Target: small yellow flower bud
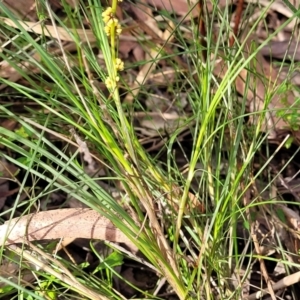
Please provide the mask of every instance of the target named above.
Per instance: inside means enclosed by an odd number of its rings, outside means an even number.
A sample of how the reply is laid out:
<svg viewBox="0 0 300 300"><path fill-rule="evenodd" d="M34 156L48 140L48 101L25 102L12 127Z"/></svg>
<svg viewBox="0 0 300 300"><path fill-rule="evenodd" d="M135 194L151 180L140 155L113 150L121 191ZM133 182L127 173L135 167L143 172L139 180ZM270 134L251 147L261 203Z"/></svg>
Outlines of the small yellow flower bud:
<svg viewBox="0 0 300 300"><path fill-rule="evenodd" d="M117 27L119 24L119 22L117 18L113 18L112 20L115 26Z"/></svg>
<svg viewBox="0 0 300 300"><path fill-rule="evenodd" d="M119 35L121 34L122 30L121 25L118 23L116 27L116 34Z"/></svg>
<svg viewBox="0 0 300 300"><path fill-rule="evenodd" d="M104 30L108 37L110 35L111 31L111 26L106 26L105 25Z"/></svg>
<svg viewBox="0 0 300 300"><path fill-rule="evenodd" d="M112 7L108 7L102 14L102 17L109 16L113 15L112 14Z"/></svg>
<svg viewBox="0 0 300 300"><path fill-rule="evenodd" d="M112 18L108 15L104 16L103 17L103 21L104 23L108 23L108 21Z"/></svg>
<svg viewBox="0 0 300 300"><path fill-rule="evenodd" d="M124 70L124 62L119 58L117 58L115 63L115 67L117 71L121 71Z"/></svg>
<svg viewBox="0 0 300 300"><path fill-rule="evenodd" d="M117 35L121 35L120 34L122 30L121 27L117 18L110 18L106 23L106 25L104 29L108 37L109 35L110 37L112 30L113 25L114 27L114 29Z"/></svg>
<svg viewBox="0 0 300 300"><path fill-rule="evenodd" d="M114 14L112 12L112 7L108 7L102 14L102 18L104 23L107 24L108 24L110 20L114 18Z"/></svg>
<svg viewBox="0 0 300 300"><path fill-rule="evenodd" d="M105 81L105 84L108 89L112 88L113 84L113 83L110 77L107 77Z"/></svg>

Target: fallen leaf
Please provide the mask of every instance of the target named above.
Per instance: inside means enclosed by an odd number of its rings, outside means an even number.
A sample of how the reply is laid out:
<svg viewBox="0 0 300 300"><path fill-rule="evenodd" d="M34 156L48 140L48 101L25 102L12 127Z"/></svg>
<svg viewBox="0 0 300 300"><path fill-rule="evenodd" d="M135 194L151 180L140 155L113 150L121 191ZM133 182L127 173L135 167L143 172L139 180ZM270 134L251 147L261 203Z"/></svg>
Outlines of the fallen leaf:
<svg viewBox="0 0 300 300"><path fill-rule="evenodd" d="M158 9L162 9L166 10L170 12L177 12L175 13L179 15L182 16L188 15L186 14L191 13L193 17L197 17L199 14L199 8L197 4L198 1L177 0L176 1L166 0L147 0L147 3L153 6Z"/></svg>
<svg viewBox="0 0 300 300"><path fill-rule="evenodd" d="M289 58L290 56L293 60L298 61L300 61L300 53L299 42L286 40L287 41L271 41L268 45L264 46L261 50L262 55L266 56L270 56L273 58L284 59L285 57Z"/></svg>
<svg viewBox="0 0 300 300"><path fill-rule="evenodd" d="M157 9L161 9L166 10L170 12L175 12L177 15L182 16L186 16L188 15L194 17L198 17L199 15L199 7L198 2L200 1L192 0L194 1L182 0L173 1L169 0L147 0L147 3L152 6L153 6ZM208 12L211 12L216 2L219 9L221 9L224 7L228 5L228 0L220 0L213 3L211 0L207 0L209 1L204 1L204 5L205 5ZM236 0L231 0L232 4L236 2Z"/></svg>
<svg viewBox="0 0 300 300"><path fill-rule="evenodd" d="M19 1L11 0L4 0L3 2L5 6L13 12L22 19L25 18L35 21L38 20L36 5L37 1L33 0L17 0ZM49 0L49 2L51 6L54 11L59 8L62 8L62 5L60 1L56 0ZM78 5L79 1L80 0L64 0L73 8L74 8Z"/></svg>
<svg viewBox="0 0 300 300"><path fill-rule="evenodd" d="M19 169L14 165L9 163L6 160L2 159L0 161L0 184L2 184L8 181L8 179L13 179L16 174L17 173Z"/></svg>
<svg viewBox="0 0 300 300"><path fill-rule="evenodd" d="M78 238L97 239L126 244L132 252L137 252L137 248L133 242L119 229L114 226L111 221L90 209L62 209L46 211L27 215L20 218L16 218L6 222L0 226L0 245L7 245L29 241L40 240L49 240L61 238Z"/></svg>
<svg viewBox="0 0 300 300"><path fill-rule="evenodd" d="M19 1L11 0L4 0L3 3L8 9L12 11L18 16L21 18L25 18L24 17L28 18L32 20L36 20L36 1L34 0L17 0Z"/></svg>
<svg viewBox="0 0 300 300"><path fill-rule="evenodd" d="M6 182L5 182L1 184L0 185L0 209L2 209L5 204L7 196L6 195L8 194L9 190L9 185L7 180Z"/></svg>
<svg viewBox="0 0 300 300"><path fill-rule="evenodd" d="M246 94L248 110L253 113L250 119L251 124L258 124L261 114L261 112L267 110L265 114L265 119L262 125L261 130L268 133L268 138L276 138L277 134L281 132L293 131L292 124L292 119L290 123L288 120L294 115L299 115L300 108L295 105L295 97L292 91L284 88L284 81L280 79L277 72L264 58L262 54L259 51L250 63L251 67L245 68L240 71L239 76L235 79L235 84L237 92L242 95ZM226 63L221 58L215 66L213 73L223 79L228 70ZM243 50L244 60L246 60L252 54L251 43L256 39L251 35L246 42ZM270 101L268 107L265 107L265 102L266 100ZM265 98L271 95L271 100Z"/></svg>

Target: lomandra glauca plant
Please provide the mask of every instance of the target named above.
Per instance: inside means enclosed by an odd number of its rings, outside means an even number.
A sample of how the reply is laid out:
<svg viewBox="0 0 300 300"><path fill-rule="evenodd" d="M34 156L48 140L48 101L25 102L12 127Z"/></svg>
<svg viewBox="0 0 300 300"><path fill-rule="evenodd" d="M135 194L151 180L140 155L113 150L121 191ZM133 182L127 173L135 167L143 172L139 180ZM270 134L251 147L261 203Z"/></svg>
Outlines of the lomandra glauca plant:
<svg viewBox="0 0 300 300"><path fill-rule="evenodd" d="M181 299L186 299L186 293L183 281L179 275L178 266L175 259L175 254L171 249L162 231L156 216L154 206L154 197L152 191L159 186L161 195L171 195L171 188L161 173L155 168L138 141L122 107L118 86L124 65L123 61L119 58L117 53L119 37L122 31L120 23L116 15L119 0L112 0L112 6L105 9L101 15L106 37L102 36L103 40L101 46L104 57L107 70L107 76L105 80L106 86L110 93L110 98L114 101L118 116L118 120L114 119L114 122L119 122L117 127L121 132L115 132L116 139L108 141L110 145L115 145L111 149L123 172L123 174L126 178L125 188L130 196L133 205L138 213L141 223L143 220L143 215L139 213L139 206L136 202L140 201L146 211L149 225L143 226L139 234L140 238L136 239L137 245L144 253L151 262L160 270L162 274L168 281ZM95 2L94 8L99 4Z"/></svg>

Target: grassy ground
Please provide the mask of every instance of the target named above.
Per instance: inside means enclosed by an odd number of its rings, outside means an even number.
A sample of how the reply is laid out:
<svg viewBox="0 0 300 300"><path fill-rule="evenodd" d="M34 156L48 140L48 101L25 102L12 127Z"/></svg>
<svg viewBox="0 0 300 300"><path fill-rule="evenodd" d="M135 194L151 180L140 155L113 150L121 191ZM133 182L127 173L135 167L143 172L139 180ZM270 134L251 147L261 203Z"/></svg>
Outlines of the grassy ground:
<svg viewBox="0 0 300 300"><path fill-rule="evenodd" d="M138 3L123 3L113 0L111 6L95 0L88 0L73 6L63 1L57 10L45 0L37 3L34 21L23 23L24 17L1 2L1 34L3 44L1 54L1 146L3 195L1 217L4 221L34 213L29 224L23 227L23 244L2 245L0 277L2 298L50 299L255 299L255 292L266 288L268 297L297 297L298 258L297 214L298 120L297 86L291 81L297 67L297 60L291 54L277 60L278 70L260 52L290 26L289 36L292 41L297 40L297 10L292 6L284 7L291 15L280 15L272 5L243 4L241 23L237 21L239 2L234 5L212 5L195 13L195 19L183 9L176 15L169 9L159 9ZM101 227L95 227L95 215L88 215L87 222L83 217L83 208L90 208L101 216ZM79 209L79 214L63 216L63 222L55 219L73 208ZM89 239L57 241L61 238L82 238L90 236L106 242ZM52 226L60 226L56 236L48 234ZM282 278L287 279L283 287L275 287ZM279 70L286 70L285 77L280 77ZM279 22L272 27L272 17ZM235 37L234 32L237 25L239 30ZM9 241L13 236L5 232Z"/></svg>

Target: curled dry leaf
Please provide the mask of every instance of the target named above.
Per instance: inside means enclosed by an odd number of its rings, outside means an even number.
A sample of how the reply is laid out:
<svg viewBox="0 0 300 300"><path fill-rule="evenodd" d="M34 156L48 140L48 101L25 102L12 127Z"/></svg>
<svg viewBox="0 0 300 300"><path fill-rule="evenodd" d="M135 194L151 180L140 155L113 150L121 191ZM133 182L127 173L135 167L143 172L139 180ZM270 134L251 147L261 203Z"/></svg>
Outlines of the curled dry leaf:
<svg viewBox="0 0 300 300"><path fill-rule="evenodd" d="M111 221L90 209L75 209L61 209L36 213L13 219L0 226L0 245L6 245L18 243L26 241L41 240L49 240L61 238L81 238L106 240L112 242L123 243L127 245L132 252L137 252L137 248L133 242L119 229L114 226Z"/></svg>
<svg viewBox="0 0 300 300"><path fill-rule="evenodd" d="M295 211L291 209L286 206L278 204L277 203L277 207L281 209L285 216L289 225L293 228L292 229L298 232L300 228L300 218L299 214L295 212Z"/></svg>

